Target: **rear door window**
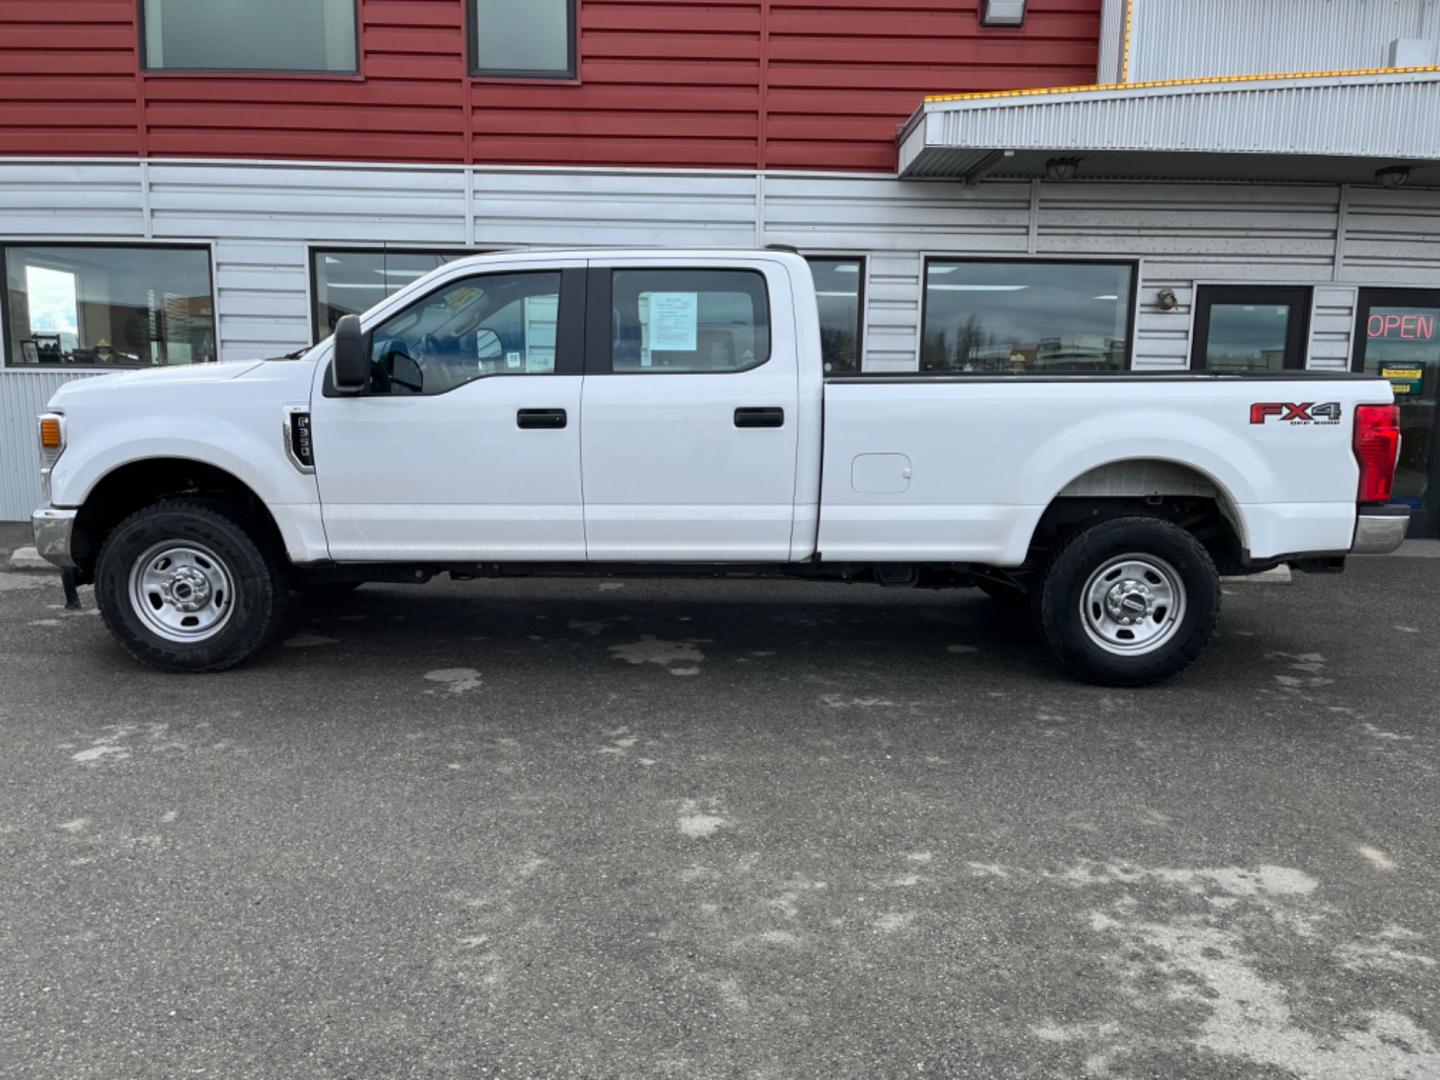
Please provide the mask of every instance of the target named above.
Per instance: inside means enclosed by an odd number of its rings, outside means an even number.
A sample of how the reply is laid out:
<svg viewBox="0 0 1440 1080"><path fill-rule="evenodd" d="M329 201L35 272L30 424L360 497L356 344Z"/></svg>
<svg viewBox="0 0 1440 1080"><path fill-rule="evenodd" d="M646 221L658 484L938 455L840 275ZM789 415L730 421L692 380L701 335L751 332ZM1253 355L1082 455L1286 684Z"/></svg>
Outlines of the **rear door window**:
<svg viewBox="0 0 1440 1080"><path fill-rule="evenodd" d="M766 363L771 351L770 319L765 278L757 271L733 269L643 269L613 271L611 343L612 371L622 373L720 373L744 371Z"/></svg>

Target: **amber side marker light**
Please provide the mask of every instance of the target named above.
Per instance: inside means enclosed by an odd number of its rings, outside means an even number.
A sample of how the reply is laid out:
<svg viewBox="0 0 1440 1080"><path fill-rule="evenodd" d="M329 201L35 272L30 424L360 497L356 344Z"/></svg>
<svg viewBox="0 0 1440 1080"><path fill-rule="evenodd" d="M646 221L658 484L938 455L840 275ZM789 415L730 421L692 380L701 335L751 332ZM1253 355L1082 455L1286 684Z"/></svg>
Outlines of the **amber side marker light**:
<svg viewBox="0 0 1440 1080"><path fill-rule="evenodd" d="M59 417L47 416L40 419L40 444L43 449L50 450L58 450L63 446L61 424Z"/></svg>

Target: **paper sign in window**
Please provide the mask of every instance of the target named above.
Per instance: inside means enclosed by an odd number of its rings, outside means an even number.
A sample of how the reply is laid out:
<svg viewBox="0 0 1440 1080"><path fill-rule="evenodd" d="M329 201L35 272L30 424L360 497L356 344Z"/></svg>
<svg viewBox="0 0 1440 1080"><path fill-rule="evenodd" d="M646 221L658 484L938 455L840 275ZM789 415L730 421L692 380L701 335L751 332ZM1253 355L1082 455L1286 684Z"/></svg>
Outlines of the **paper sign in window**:
<svg viewBox="0 0 1440 1080"><path fill-rule="evenodd" d="M649 294L649 348L651 352L693 352L697 349L698 297L697 292L657 292Z"/></svg>

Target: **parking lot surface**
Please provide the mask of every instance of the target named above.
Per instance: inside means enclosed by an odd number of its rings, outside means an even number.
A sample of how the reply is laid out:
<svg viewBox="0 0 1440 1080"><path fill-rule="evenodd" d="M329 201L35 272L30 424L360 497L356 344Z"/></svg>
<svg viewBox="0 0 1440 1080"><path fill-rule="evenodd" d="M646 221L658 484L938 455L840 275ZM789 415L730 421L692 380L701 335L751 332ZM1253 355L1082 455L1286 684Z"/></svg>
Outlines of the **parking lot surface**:
<svg viewBox="0 0 1440 1080"><path fill-rule="evenodd" d="M0 573L0 1075L19 1077L1317 1077L1338 1080L1440 1077L1440 839L1437 786L1440 559L1358 561L1343 577L1228 586L1218 639L1186 676L1150 691L1106 691L1067 680L1024 626L981 595L774 582L509 581L366 588L336 603L296 603L283 643L222 676L174 677L142 670L114 645L93 611L64 612L54 578Z"/></svg>

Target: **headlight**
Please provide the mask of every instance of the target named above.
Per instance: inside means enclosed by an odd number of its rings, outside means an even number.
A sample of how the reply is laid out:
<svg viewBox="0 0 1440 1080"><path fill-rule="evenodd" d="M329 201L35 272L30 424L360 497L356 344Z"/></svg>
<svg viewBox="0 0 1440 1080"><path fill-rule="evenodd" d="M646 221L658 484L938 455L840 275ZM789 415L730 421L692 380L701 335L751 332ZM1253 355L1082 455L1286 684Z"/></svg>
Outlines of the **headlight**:
<svg viewBox="0 0 1440 1080"><path fill-rule="evenodd" d="M38 434L41 469L42 492L47 505L52 500L50 487L51 470L65 449L66 443L66 431L63 414L47 413L39 417Z"/></svg>

